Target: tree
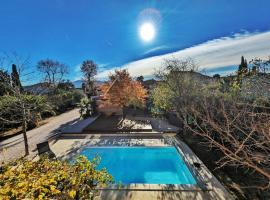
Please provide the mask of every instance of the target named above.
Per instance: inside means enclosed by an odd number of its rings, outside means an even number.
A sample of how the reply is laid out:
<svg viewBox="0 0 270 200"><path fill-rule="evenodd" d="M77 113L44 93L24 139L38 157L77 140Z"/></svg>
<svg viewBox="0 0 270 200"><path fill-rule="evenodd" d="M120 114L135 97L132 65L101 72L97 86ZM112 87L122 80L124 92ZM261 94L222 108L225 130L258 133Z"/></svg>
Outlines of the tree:
<svg viewBox="0 0 270 200"><path fill-rule="evenodd" d="M18 73L17 68L15 64L12 64L12 69L11 76L13 87L15 87L19 88L20 92L23 92L23 88L21 84L20 78Z"/></svg>
<svg viewBox="0 0 270 200"><path fill-rule="evenodd" d="M33 74L30 63L31 63L30 58L29 56L21 56L16 53L17 52L12 52L10 53L0 53L0 67L2 71L10 72L10 66L12 66L11 70L11 74L10 78L13 79L14 84L21 85L21 82L25 82L29 80L30 74ZM36 77L31 76L31 81L34 81L32 80ZM21 86L20 86L22 91L23 87Z"/></svg>
<svg viewBox="0 0 270 200"><path fill-rule="evenodd" d="M215 74L214 73L213 78L220 79L221 75L220 77L220 74Z"/></svg>
<svg viewBox="0 0 270 200"><path fill-rule="evenodd" d="M65 75L68 74L68 69L67 65L64 64L54 60L48 59L44 59L46 60L40 60L37 64L37 68L44 76L44 80L47 84L48 82L49 87L51 87L55 88L59 83L63 81Z"/></svg>
<svg viewBox="0 0 270 200"><path fill-rule="evenodd" d="M168 112L169 111L173 110L174 106L172 102L173 94L169 87L167 87L167 85L163 83L159 83L151 92L151 98L154 106L151 108L151 112L154 114L164 114Z"/></svg>
<svg viewBox="0 0 270 200"><path fill-rule="evenodd" d="M55 90L50 93L47 94L48 98L47 98L49 103L50 103L55 111L59 113L62 113L68 110L68 109L76 107L77 103L79 103L82 97L84 97L83 93L75 89L71 89L65 90L60 88L56 88Z"/></svg>
<svg viewBox="0 0 270 200"><path fill-rule="evenodd" d="M0 66L6 70L10 68L10 65L15 64L18 75L20 75L21 81L24 75L25 76L26 74L30 74L33 73L28 70L32 67L29 67L31 62L30 61L30 56L22 56L17 53L18 52L14 52L8 53L5 52L0 54Z"/></svg>
<svg viewBox="0 0 270 200"><path fill-rule="evenodd" d="M188 110L186 110L190 105L199 101L200 96L203 91L203 87L208 83L208 79L205 79L204 76L197 73L198 68L192 59L186 59L182 60L174 59L165 60L164 66L156 72L156 78L160 80L158 86L154 90L152 97L153 105L154 103L155 110L159 110L163 112L168 112L174 110L178 112L180 118L184 119L185 121L188 114ZM164 110L164 108L168 108L171 110ZM163 93L158 91L164 91Z"/></svg>
<svg viewBox="0 0 270 200"><path fill-rule="evenodd" d="M220 158L216 164L217 169L226 166L230 166L235 168L255 175L260 180L257 185L251 186L261 189L270 189L270 173L269 169L270 163L269 155L270 151L270 137L269 133L270 127L270 121L269 108L252 106L249 102L245 102L237 95L230 96L226 93L221 93L219 89L219 85L214 82L204 82L194 73L190 73L190 68L194 68L194 62L174 60L162 68L158 74L159 79L161 80L152 93L154 107L165 112L175 111L183 124L183 138L187 137L191 134L196 134L202 143L219 153L216 155Z"/></svg>
<svg viewBox="0 0 270 200"><path fill-rule="evenodd" d="M68 91L75 89L75 87L73 83L68 80L69 81L65 81L61 82L57 85L57 89L59 89L63 90Z"/></svg>
<svg viewBox="0 0 270 200"><path fill-rule="evenodd" d="M92 95L94 95L94 77L97 73L97 65L91 60L84 60L82 64L80 69L83 74L85 83L86 83L84 88L85 88L86 95L87 93L89 97Z"/></svg>
<svg viewBox="0 0 270 200"><path fill-rule="evenodd" d="M120 106L120 107L127 106L131 105L139 107L144 107L145 103L145 99L147 96L147 92L144 88L141 83L132 79L127 70L116 70L115 73L110 75L109 77L110 81L106 83L101 86L102 93L104 94L105 99L107 99L107 103Z"/></svg>
<svg viewBox="0 0 270 200"><path fill-rule="evenodd" d="M244 56L241 57L241 62L238 69L238 75L246 75L248 71L248 66L247 61L248 60L244 59Z"/></svg>
<svg viewBox="0 0 270 200"><path fill-rule="evenodd" d="M270 173L269 169L270 163L269 155L270 151L270 118L269 114L263 110L256 109L247 103L241 104L235 101L228 101L222 97L218 99L206 97L197 104L191 107L190 112L192 116L192 123L187 123L186 126L189 131L195 134L203 137L209 147L214 149L222 153L220 158L217 162L217 168L221 168L225 166L230 166L239 169L249 170L249 173L256 174L259 179L258 184L250 187L254 187L260 189L265 190L270 188Z"/></svg>
<svg viewBox="0 0 270 200"><path fill-rule="evenodd" d="M144 78L141 74L141 76L137 77L136 81L137 79L137 81L142 83L144 80Z"/></svg>
<svg viewBox="0 0 270 200"><path fill-rule="evenodd" d="M6 94L9 94L11 92L9 88L10 88L11 82L10 76L7 71L1 70L0 71L0 96L2 96Z"/></svg>
<svg viewBox="0 0 270 200"><path fill-rule="evenodd" d="M16 69L13 64L13 76L11 80L11 84L6 84L7 90L11 92L0 97L0 121L2 125L22 125L22 132L24 140L25 151L25 155L29 155L29 151L27 133L28 125L32 122L38 120L43 112L53 112L45 97L40 96L30 95L24 94L21 88L22 87L20 83L19 78L16 73ZM0 73L0 79L6 79L8 75L4 73Z"/></svg>
<svg viewBox="0 0 270 200"><path fill-rule="evenodd" d="M27 133L28 125L33 122L40 119L42 114L42 113L53 112L50 105L47 102L45 98L41 96L21 94L22 93L16 93L13 95L5 95L1 97L0 98L0 122L3 124L8 124L21 125L22 127L22 132L24 140L25 151L25 155L29 155L29 151Z"/></svg>
<svg viewBox="0 0 270 200"><path fill-rule="evenodd" d="M24 140L25 151L25 155L29 154L28 142L27 133L26 133L29 126L30 125L37 122L41 117L42 113L47 112L52 112L51 106L47 102L46 98L41 96L29 95L24 93L22 85L20 80L21 76L27 77L32 73L23 74L24 69L30 64L29 57L25 58L19 56L15 53L12 54L5 54L0 60L1 67L6 68L12 63L12 72L10 76L7 72L1 71L0 75L1 85L4 84L4 89L3 96L0 96L0 123L2 127L14 127L14 125L22 127L22 132Z"/></svg>

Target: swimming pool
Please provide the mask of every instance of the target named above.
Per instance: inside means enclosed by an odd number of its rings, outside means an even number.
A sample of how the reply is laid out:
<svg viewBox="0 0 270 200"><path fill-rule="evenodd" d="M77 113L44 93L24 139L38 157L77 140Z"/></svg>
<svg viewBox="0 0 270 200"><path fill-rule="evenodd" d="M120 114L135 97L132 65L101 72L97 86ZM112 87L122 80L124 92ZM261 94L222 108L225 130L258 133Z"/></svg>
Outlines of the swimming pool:
<svg viewBox="0 0 270 200"><path fill-rule="evenodd" d="M91 159L97 155L101 156L101 162L99 168L105 167L112 176L113 176L116 183L129 184L134 184L132 183L141 184L189 184L194 185L197 183L185 163L182 159L175 147L169 146L171 147L88 147L82 150L80 154L85 156L89 159Z"/></svg>

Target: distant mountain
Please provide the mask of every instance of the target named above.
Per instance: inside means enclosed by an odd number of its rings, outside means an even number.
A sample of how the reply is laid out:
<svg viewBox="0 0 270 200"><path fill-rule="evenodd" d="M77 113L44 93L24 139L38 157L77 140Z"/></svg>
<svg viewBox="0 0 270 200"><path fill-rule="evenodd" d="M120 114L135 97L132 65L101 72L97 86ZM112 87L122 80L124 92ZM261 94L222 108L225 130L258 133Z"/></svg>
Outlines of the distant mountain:
<svg viewBox="0 0 270 200"><path fill-rule="evenodd" d="M32 93L40 94L44 94L48 92L48 88L44 86L44 83L39 83L31 85L25 86L24 85L25 90ZM195 79L195 77L205 82L212 80L213 80L213 78L202 74L197 72L180 72L183 73L191 73L191 74ZM143 86L149 89L153 88L157 83L157 82L159 82L154 79L147 79L149 80L145 80L142 82ZM83 80L77 80L72 82L74 85L76 89L81 89L82 87ZM97 81L95 82L98 86L104 83L106 81Z"/></svg>
<svg viewBox="0 0 270 200"><path fill-rule="evenodd" d="M153 79L148 79L150 80L144 80L142 83L142 84L145 88L150 89L155 87L158 81L157 81Z"/></svg>
<svg viewBox="0 0 270 200"><path fill-rule="evenodd" d="M24 89L28 92L38 94L43 94L48 93L48 88L43 84L45 83L38 83L36 84L25 86L24 85ZM82 85L83 81L81 80L75 80L77 81L73 81L72 83L76 89L81 89L82 87ZM99 85L105 83L102 81L96 81L96 84Z"/></svg>
<svg viewBox="0 0 270 200"><path fill-rule="evenodd" d="M24 90L30 93L37 94L45 94L49 92L49 90L44 83L39 83L35 84L26 86L24 86Z"/></svg>
<svg viewBox="0 0 270 200"><path fill-rule="evenodd" d="M83 81L81 80L77 80L72 82L76 89L77 88L82 88L82 85Z"/></svg>
<svg viewBox="0 0 270 200"><path fill-rule="evenodd" d="M78 80L71 82L74 84L75 88L79 89L83 87L82 86L83 80ZM103 84L105 82L103 81L95 81L96 84L99 85Z"/></svg>

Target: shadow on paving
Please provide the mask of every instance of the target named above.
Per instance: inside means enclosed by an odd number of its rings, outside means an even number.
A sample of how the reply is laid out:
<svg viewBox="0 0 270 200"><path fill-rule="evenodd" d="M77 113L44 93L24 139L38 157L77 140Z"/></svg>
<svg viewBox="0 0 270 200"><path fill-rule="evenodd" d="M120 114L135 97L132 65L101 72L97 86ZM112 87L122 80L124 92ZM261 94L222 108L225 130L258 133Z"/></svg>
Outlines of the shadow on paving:
<svg viewBox="0 0 270 200"><path fill-rule="evenodd" d="M53 141L52 144L55 144L57 141L57 139L53 140L54 138L58 137L62 130L68 126L72 126L72 124L73 124L79 120L79 118L78 118L76 119L75 119L66 123L62 124L57 128L50 132L50 134L43 139L43 140L38 143L40 143L44 141L48 141L52 140ZM31 151L33 152L37 152L37 148L36 147Z"/></svg>
<svg viewBox="0 0 270 200"><path fill-rule="evenodd" d="M86 142L77 141L73 142L70 148L67 149L67 151L63 152L62 156L58 157L61 159L68 159L76 157L83 148L83 147L92 146L126 146L124 147L131 146L147 146L144 142L145 139L157 139L165 141L165 139L161 136L149 136L141 137L143 136L138 137L134 136L116 136L112 138L113 137L107 136L102 136L89 135L85 136L62 136L57 139L62 140L84 139L85 141ZM57 140L53 143L57 143L58 140Z"/></svg>
<svg viewBox="0 0 270 200"><path fill-rule="evenodd" d="M174 199L181 200L200 200L209 199L202 192L190 191L172 191L172 190L171 186L165 186L162 191L146 191L118 190L114 190L102 191L100 196L102 200L108 199L115 200L126 200L145 199L168 200L176 200Z"/></svg>
<svg viewBox="0 0 270 200"><path fill-rule="evenodd" d="M151 123L147 120L136 120L132 119L127 116L126 117L114 115L115 116L108 116L102 115L99 117L92 123L83 130L85 133L94 132L100 132L98 133L107 132L151 132L152 130Z"/></svg>

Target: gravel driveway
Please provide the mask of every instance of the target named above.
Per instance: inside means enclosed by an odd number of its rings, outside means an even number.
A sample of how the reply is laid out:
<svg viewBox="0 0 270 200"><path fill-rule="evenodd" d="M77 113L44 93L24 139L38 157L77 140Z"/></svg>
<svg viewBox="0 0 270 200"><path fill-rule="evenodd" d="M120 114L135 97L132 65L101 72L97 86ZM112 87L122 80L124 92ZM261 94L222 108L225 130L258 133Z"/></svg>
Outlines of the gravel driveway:
<svg viewBox="0 0 270 200"><path fill-rule="evenodd" d="M69 111L58 116L50 118L49 122L48 123L27 132L28 140L29 145L30 155L34 155L35 154L36 144L48 139L48 138L52 137L61 132L62 129L72 124L76 123L79 119L80 115L79 116L79 112L78 108L73 110ZM24 145L23 138L22 134L15 136L6 140L0 142L0 164L4 161L9 161L13 159L18 158L24 155Z"/></svg>

